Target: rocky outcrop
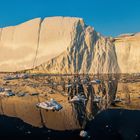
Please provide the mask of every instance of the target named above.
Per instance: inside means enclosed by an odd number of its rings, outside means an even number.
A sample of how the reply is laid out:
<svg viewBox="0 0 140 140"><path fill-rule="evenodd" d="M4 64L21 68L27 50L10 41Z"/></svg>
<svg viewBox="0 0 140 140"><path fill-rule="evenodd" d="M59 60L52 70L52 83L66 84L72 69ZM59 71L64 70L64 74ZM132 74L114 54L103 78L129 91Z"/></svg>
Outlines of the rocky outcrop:
<svg viewBox="0 0 140 140"><path fill-rule="evenodd" d="M12 72L24 70L29 70L33 72L61 73L121 73L126 73L139 72L139 45L139 39L138 34L134 35L123 35L117 38L111 38L105 37L100 34L91 26L87 26L81 18L59 17L50 17L43 20L39 18L32 20L16 26L8 27L0 29L0 71L7 72ZM128 67L133 66L133 68L128 69L130 68ZM133 62L133 65L130 64Z"/></svg>

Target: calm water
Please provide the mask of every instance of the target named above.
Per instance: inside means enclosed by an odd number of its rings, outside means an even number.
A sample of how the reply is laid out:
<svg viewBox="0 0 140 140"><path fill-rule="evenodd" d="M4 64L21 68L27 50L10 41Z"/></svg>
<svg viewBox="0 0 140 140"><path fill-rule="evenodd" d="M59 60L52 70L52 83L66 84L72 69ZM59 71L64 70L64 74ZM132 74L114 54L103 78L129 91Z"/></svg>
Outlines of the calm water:
<svg viewBox="0 0 140 140"><path fill-rule="evenodd" d="M104 111L100 114L98 114L94 120L88 124L87 129L91 137L91 139L96 140L104 140L102 139L109 140L139 140L140 138L140 120L139 122L140 115L140 111L137 110L137 111L117 109L113 110L111 110L113 109Z"/></svg>
<svg viewBox="0 0 140 140"><path fill-rule="evenodd" d="M121 110L119 109L107 110L102 112L95 117L95 119L88 123L85 129L91 137L87 139L96 140L139 140L140 138L140 120L139 122L140 115L140 111ZM79 140L81 139L79 136L79 131L56 131L48 129L44 127L42 128L34 127L26 123L19 119L5 116L0 116L0 132L1 130L0 136L3 137L9 138L10 137L15 138L13 137L19 138L17 137L31 138L38 137L48 139L52 139L56 140L61 139L75 140Z"/></svg>
<svg viewBox="0 0 140 140"><path fill-rule="evenodd" d="M103 80L104 82L105 89L109 96L110 101L105 97L103 102L99 103L94 103L92 95L93 91L91 93L88 98L88 102L85 104L81 103L75 104L68 103L67 96L63 96L64 92L63 85L60 84L65 81L67 83L70 78L64 77L57 77L53 76L50 80L46 81L51 77L46 77L42 76L37 76L33 79L18 80L18 84L16 84L16 80L12 82L11 80L5 87L10 87L13 91L17 92L25 90L33 91L31 88L35 89L43 93L46 91L46 84L51 83L52 81L59 84L58 86L52 87L52 85L47 85L54 90L60 92L61 96L58 94L47 93L47 97L41 94L37 96L32 96L28 93L27 96L21 97L16 96L5 98L0 98L0 136L5 137L9 137L13 138L22 136L31 138L36 137L41 137L47 139L59 139L78 140L82 139L79 135L80 131L84 129L88 132L88 137L83 139L100 140L131 140L140 139L140 110L139 112L140 104L140 78L129 75L130 76L120 76L112 80L107 78L109 76L102 77L99 76L98 78ZM54 97L63 105L63 109L57 112L47 111L36 107L36 103L46 100L49 97ZM111 100L115 98L115 97L120 98L122 102L111 105ZM99 86L94 84L93 88L95 93L98 93ZM86 87L85 85L84 91Z"/></svg>

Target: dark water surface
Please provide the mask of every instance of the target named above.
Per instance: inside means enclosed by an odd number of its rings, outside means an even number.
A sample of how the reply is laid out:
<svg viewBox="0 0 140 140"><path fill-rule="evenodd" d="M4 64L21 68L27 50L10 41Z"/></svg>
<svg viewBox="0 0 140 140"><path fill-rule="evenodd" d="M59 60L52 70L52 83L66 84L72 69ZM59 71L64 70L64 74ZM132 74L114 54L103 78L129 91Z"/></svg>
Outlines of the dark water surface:
<svg viewBox="0 0 140 140"><path fill-rule="evenodd" d="M89 136L90 134L92 140L129 140L140 140L140 111L136 110L129 110L115 109L112 109L104 111L96 116L94 120L87 125L87 131L89 132Z"/></svg>
<svg viewBox="0 0 140 140"><path fill-rule="evenodd" d="M45 127L40 128L36 127L34 127L28 124L17 118L9 117L5 116L1 115L3 116L0 116L0 137L3 138L12 138L10 139L17 138L29 138L34 139L32 138L39 139L37 138L47 139L51 139L55 140L62 139L66 139L70 140L75 139L79 140L81 139L78 134L79 134L79 131L56 131L48 129Z"/></svg>
<svg viewBox="0 0 140 140"><path fill-rule="evenodd" d="M95 118L95 119L90 122L88 122L86 127L85 129L90 137L84 139L99 140L139 140L140 138L140 120L139 122L140 116L140 111L132 110L113 109L109 109L107 110L102 112L98 114ZM17 118L9 117L3 115L1 116L0 117L0 137L7 138L16 138L20 137L27 138L53 139L54 140L63 139L74 140L78 140L83 139L79 137L79 132L78 130L68 131L56 131L48 129L44 127L42 128L34 127L28 124Z"/></svg>

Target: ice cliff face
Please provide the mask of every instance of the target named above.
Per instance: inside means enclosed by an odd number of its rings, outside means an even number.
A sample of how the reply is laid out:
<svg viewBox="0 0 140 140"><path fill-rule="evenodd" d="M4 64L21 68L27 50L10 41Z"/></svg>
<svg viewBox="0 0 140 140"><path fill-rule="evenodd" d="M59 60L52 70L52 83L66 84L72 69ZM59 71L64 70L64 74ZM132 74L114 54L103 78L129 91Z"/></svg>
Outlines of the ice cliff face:
<svg viewBox="0 0 140 140"><path fill-rule="evenodd" d="M40 19L35 19L35 20L24 23L17 26L14 26L3 28L0 29L0 71L4 71L2 72L9 71L17 71L19 70L31 68L35 55L38 42L38 32L40 24Z"/></svg>
<svg viewBox="0 0 140 140"><path fill-rule="evenodd" d="M0 71L18 71L22 70L31 69L35 72L61 73L117 73L121 72L126 73L139 71L139 67L135 68L139 61L139 55L138 51L140 47L138 45L140 40L137 38L135 42L134 39L130 39L128 44L126 37L119 37L114 39L105 37L96 32L92 27L88 26L84 23L83 19L79 18L61 17L50 17L43 20L39 18L26 22L17 26L9 27L0 29ZM135 66L133 69L129 69L128 61L130 64L133 60L133 66ZM135 38L140 35L135 35L134 38ZM130 50L130 43L132 48L130 52ZM127 60L128 55L129 52L129 59ZM129 37L132 38L130 34Z"/></svg>
<svg viewBox="0 0 140 140"><path fill-rule="evenodd" d="M121 36L117 38L115 38L115 43L114 41L117 56L117 60L120 68L121 73L139 73L140 71L140 33L136 33L138 34L127 35L125 36Z"/></svg>
<svg viewBox="0 0 140 140"><path fill-rule="evenodd" d="M43 71L55 73L114 73L119 72L119 68L117 63L115 51L115 47L114 46L108 38L104 38L91 27L90 26L86 26L84 23L79 21L74 27L73 34L74 35L71 39L70 44L65 51L64 51L59 55L48 61L42 64L34 70L40 71L44 70Z"/></svg>

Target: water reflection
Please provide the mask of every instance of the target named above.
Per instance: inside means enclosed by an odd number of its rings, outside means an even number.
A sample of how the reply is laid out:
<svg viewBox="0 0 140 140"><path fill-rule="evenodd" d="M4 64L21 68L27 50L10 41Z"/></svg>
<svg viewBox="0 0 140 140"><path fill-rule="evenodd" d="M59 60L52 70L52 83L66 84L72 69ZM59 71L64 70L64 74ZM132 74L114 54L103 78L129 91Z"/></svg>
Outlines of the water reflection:
<svg viewBox="0 0 140 140"><path fill-rule="evenodd" d="M28 93L27 96L21 97L13 96L15 97L8 97L0 98L0 114L20 118L25 122L37 127L45 127L56 130L67 130L84 129L87 123L93 119L96 115L102 111L108 109L111 104L113 108L120 107L126 108L126 107L130 106L131 108L135 107L140 108L137 103L139 95L139 82L135 83L127 82L125 78L121 79L119 75L104 75L106 76L99 75L95 76L83 75L77 75L73 76L41 76L31 77L25 80L19 80L23 84L24 82L24 88L20 86L20 82L18 88L22 90L26 89L29 93L32 91L39 92L39 95L35 96L31 96ZM36 103L44 101L51 98L56 99L63 107L63 109L57 112L47 111L36 107ZM86 102L76 102L70 103L70 101L73 97L78 95L86 97ZM11 86L16 80L7 84L6 86L11 88L14 91L18 93L16 86ZM119 103L115 102L116 97L121 98L123 102ZM131 105L132 102L136 104Z"/></svg>
<svg viewBox="0 0 140 140"><path fill-rule="evenodd" d="M68 100L73 99L75 95L76 96L82 96L86 98L88 100L85 102L76 102L72 103L73 111L76 115L76 119L78 120L81 127L84 128L85 125L88 120L93 119L94 116L100 111L109 107L110 104L113 103L113 102L115 98L118 81L115 77L112 81L112 78L110 77L109 81L106 81L106 85L104 80L101 80L101 83L98 79L99 83L96 81L94 82L97 82L93 84L91 79L92 78L87 75L85 77L75 76L70 79L69 77L68 82L68 87L67 92L68 90ZM96 88L98 89L96 92L94 88ZM113 89L111 88L116 87ZM99 97L101 98L96 98Z"/></svg>
<svg viewBox="0 0 140 140"><path fill-rule="evenodd" d="M5 98L0 100L0 112L1 114L19 118L23 120L25 122L37 127L41 127L46 126L44 127L50 128L56 130L64 130L75 129L79 129L80 127L75 118L75 116L70 105L68 103L65 107L63 111L57 112L47 111L42 109L36 108L36 103L38 102L38 98L36 97L24 97L20 98L16 97L11 97L9 98ZM42 99L42 101L44 100L43 98L39 98L40 102Z"/></svg>

